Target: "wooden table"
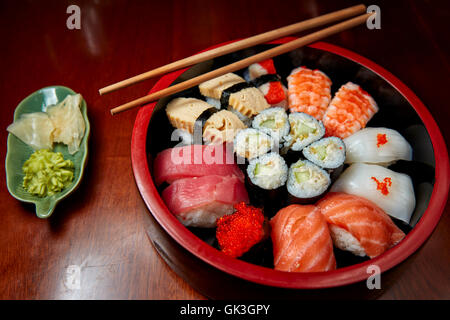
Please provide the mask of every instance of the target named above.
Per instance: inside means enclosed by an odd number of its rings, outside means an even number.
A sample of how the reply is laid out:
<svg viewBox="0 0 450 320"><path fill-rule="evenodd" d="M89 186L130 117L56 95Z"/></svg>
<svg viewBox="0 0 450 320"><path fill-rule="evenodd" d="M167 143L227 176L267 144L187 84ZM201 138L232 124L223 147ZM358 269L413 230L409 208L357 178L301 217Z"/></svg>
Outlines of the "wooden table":
<svg viewBox="0 0 450 320"><path fill-rule="evenodd" d="M132 129L137 109L113 117L109 113L110 108L147 93L156 80L151 80L100 98L98 88L184 57L217 43L258 33L352 5L358 3L353 1L282 1L274 7L274 1L174 1L0 1L0 33L3 44L0 54L1 67L1 139L0 158L4 160L6 152L7 125L12 122L14 109L20 101L33 91L49 85L65 85L81 93L87 101L92 130L87 171L79 189L68 199L60 203L50 220L40 220L35 215L33 206L21 204L7 193L4 170L0 170L0 211L2 219L0 226L0 299L205 299L169 268L147 239L146 231L153 223L135 185L130 160L130 143ZM395 1L395 7L386 2L381 2L381 30L369 30L363 26L326 39L331 43L350 49L376 62L405 82L423 101L435 118L446 139L450 138L450 109L448 105L448 85L450 81L450 49L447 32L450 19L450 4L442 2L438 7L425 1ZM380 299L450 299L450 293L450 209L448 205L436 230L410 263L400 271L390 289L382 293ZM81 10L81 29L68 30L66 23L70 15L65 11L70 4L77 4ZM80 271L80 283L69 282L71 270Z"/></svg>

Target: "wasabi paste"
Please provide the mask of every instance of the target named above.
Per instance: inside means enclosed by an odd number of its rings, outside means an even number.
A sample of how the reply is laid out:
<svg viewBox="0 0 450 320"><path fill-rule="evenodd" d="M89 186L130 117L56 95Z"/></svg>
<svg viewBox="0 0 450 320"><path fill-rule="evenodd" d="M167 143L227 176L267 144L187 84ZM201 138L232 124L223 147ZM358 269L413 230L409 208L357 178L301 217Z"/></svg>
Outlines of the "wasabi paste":
<svg viewBox="0 0 450 320"><path fill-rule="evenodd" d="M64 160L62 153L58 152L52 152L46 149L40 149L42 150L35 151L25 163L22 168L25 175L23 181L23 186L25 190L34 195L41 197L51 196L61 191L69 185L73 181L74 175L74 163L70 160Z"/></svg>

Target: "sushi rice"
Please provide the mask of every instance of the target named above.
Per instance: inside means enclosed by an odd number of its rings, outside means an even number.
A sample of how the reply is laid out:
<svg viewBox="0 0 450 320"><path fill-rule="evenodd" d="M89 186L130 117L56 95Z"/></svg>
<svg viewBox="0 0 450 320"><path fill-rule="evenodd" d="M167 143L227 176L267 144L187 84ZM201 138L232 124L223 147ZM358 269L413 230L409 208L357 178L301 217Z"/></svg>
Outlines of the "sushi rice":
<svg viewBox="0 0 450 320"><path fill-rule="evenodd" d="M271 190L276 189L284 185L286 182L288 174L288 168L286 164L284 159L277 153L272 152L251 160L247 168L247 173L252 183L257 186L263 189L267 190Z"/></svg>

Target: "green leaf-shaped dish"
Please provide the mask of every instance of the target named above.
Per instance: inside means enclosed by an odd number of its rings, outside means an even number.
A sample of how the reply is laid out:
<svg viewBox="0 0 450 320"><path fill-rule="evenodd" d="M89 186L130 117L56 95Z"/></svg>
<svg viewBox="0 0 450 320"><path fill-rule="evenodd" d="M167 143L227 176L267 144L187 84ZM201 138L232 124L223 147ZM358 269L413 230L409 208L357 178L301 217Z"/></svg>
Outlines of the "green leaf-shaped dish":
<svg viewBox="0 0 450 320"><path fill-rule="evenodd" d="M60 192L54 195L41 198L28 193L22 186L24 174L22 171L22 167L25 161L30 157L34 150L15 136L11 134L8 135L6 161L5 165L7 182L7 188L12 196L21 201L36 204L36 215L41 218L48 218L53 212L57 203L66 197L76 189L80 183L86 165L88 153L88 140L90 132L90 126L87 115L87 105L83 98L81 106L81 111L85 122L86 128L85 133L80 145L80 149L73 155L69 154L67 146L63 144L54 144L53 151L62 153L64 158L73 161L75 168L73 182L66 188ZM69 88L61 86L51 86L36 91L20 102L15 111L14 116L14 122L23 114L35 112L44 111L47 106L56 104L60 102L68 95L77 94Z"/></svg>

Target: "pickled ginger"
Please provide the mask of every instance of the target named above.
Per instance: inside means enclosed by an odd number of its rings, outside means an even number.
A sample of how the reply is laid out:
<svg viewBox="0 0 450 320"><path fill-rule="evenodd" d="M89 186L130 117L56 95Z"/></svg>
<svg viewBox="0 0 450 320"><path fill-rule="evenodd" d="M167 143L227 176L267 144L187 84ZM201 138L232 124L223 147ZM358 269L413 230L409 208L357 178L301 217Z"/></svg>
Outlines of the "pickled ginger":
<svg viewBox="0 0 450 320"><path fill-rule="evenodd" d="M81 97L80 93L75 95L69 95L60 103L54 106L48 107L46 111L55 127L52 135L53 137L53 142L60 142L67 145L69 153L73 154L77 152L85 131L85 123L80 109L81 101Z"/></svg>
<svg viewBox="0 0 450 320"><path fill-rule="evenodd" d="M16 121L8 126L7 130L35 150L44 149L51 149L53 144L53 139L52 134L55 128L47 113L41 112L37 112L33 113L24 114Z"/></svg>
<svg viewBox="0 0 450 320"><path fill-rule="evenodd" d="M35 150L44 149L52 149L55 142L59 142L67 145L70 154L76 153L79 149L80 144L85 132L85 124L83 116L80 109L82 98L80 94L68 95L63 101L56 105L48 106L44 112L37 112L24 114L16 121L8 126L7 130Z"/></svg>

